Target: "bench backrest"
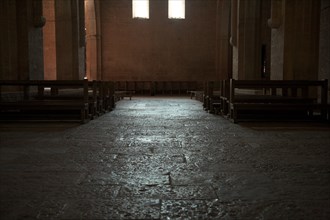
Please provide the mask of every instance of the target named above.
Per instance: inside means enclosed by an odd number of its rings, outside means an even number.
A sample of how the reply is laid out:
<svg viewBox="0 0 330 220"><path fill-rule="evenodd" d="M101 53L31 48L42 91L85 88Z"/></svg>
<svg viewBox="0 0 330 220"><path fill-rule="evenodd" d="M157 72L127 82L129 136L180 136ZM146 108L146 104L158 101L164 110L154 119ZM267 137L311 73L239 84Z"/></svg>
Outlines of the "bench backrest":
<svg viewBox="0 0 330 220"><path fill-rule="evenodd" d="M84 102L88 102L88 81L89 80L86 79L82 80L0 80L0 99L2 99L2 93L3 87L15 87L17 92L18 91L22 91L23 89L24 99L27 100L30 98L30 93L29 91L31 87L37 87L37 93L39 97L44 95L45 88L50 88L52 94L56 93L56 91L60 88L81 88Z"/></svg>
<svg viewBox="0 0 330 220"><path fill-rule="evenodd" d="M235 97L239 89L253 90L257 90L263 94L261 95L269 96L292 97L301 97L306 98L310 97L310 94L313 89L320 89L320 100L322 104L327 104L328 96L328 80L267 80L269 81L263 80L238 80L230 79L230 101L233 102L235 101Z"/></svg>

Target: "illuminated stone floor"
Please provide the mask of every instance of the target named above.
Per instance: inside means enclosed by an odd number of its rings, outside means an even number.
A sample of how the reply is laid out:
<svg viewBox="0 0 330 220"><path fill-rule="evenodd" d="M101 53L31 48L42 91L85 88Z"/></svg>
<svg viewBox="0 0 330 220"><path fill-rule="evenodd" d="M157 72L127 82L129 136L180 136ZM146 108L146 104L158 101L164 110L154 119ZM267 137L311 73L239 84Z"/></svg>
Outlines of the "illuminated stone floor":
<svg viewBox="0 0 330 220"><path fill-rule="evenodd" d="M219 116L209 114L202 110L200 102L186 98L136 98L119 101L115 110L83 125L55 124L1 124L0 132L0 219L246 219L330 219L330 128L325 125L281 124L234 124Z"/></svg>

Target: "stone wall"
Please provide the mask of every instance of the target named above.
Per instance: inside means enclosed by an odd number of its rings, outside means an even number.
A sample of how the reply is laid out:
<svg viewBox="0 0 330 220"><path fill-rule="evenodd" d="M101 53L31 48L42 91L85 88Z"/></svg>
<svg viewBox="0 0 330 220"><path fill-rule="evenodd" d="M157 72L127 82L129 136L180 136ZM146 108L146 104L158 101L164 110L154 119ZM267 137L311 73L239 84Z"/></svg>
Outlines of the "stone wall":
<svg viewBox="0 0 330 220"><path fill-rule="evenodd" d="M216 80L215 67L216 33L216 0L200 0L186 1L186 19L172 20L168 18L167 1L161 0L154 0L150 1L150 19L132 19L132 0L101 0L101 6L102 54L102 78L107 80L136 81L142 80L151 81L155 80L162 81L212 80Z"/></svg>

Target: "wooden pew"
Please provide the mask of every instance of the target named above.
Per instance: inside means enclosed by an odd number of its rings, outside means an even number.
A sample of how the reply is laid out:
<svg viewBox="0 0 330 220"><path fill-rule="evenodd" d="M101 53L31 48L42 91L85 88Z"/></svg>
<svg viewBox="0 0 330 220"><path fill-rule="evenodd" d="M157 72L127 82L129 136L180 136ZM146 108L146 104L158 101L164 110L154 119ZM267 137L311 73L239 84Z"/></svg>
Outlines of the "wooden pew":
<svg viewBox="0 0 330 220"><path fill-rule="evenodd" d="M91 110L94 114L96 116L100 115L106 112L110 111L115 107L114 104L114 86L113 82L107 81L95 81L95 80L89 82L89 89L90 93L89 98L90 107L92 108Z"/></svg>
<svg viewBox="0 0 330 220"><path fill-rule="evenodd" d="M108 81L102 81L103 98L103 107L105 111L110 111L114 109L115 107L115 86L114 82Z"/></svg>
<svg viewBox="0 0 330 220"><path fill-rule="evenodd" d="M79 112L81 122L85 122L90 119L89 101L88 88L88 80L71 80L67 81L61 80L30 80L26 81L18 80L0 80L0 96L1 100L0 105L0 112L4 114L12 112L36 112L40 111L51 112L58 112L75 111ZM51 96L56 94L60 88L73 89L77 89L80 94L79 98L71 99L42 99L45 95L45 88L49 88ZM5 87L12 87L16 94L23 93L23 98L16 100L6 100L5 96L6 92Z"/></svg>
<svg viewBox="0 0 330 220"><path fill-rule="evenodd" d="M200 101L203 102L204 91L200 90L191 90L186 92L189 94L190 94L190 98L192 99L195 98L195 99Z"/></svg>
<svg viewBox="0 0 330 220"><path fill-rule="evenodd" d="M203 98L203 109L206 110L207 110L208 106L208 98L212 93L213 95L213 82L206 81L205 83L204 81L204 87L203 91L204 89Z"/></svg>
<svg viewBox="0 0 330 220"><path fill-rule="evenodd" d="M149 96L160 95L186 96L187 94L191 94L191 98L197 95L198 100L201 94L200 91L203 91L203 87L199 85L199 82L193 81L115 81L115 90L117 94L117 101L121 99L121 98L130 97L134 94L135 95Z"/></svg>
<svg viewBox="0 0 330 220"><path fill-rule="evenodd" d="M105 86L105 82L97 81L88 81L88 94L89 114L91 119L95 118L106 112L107 110L105 106L105 90L103 87ZM39 100L77 100L81 99L81 92L79 92L77 88L66 88L61 85L52 85L50 94L46 94L43 92L39 92L36 98ZM38 88L40 91L44 91L47 88L43 85L39 85Z"/></svg>
<svg viewBox="0 0 330 220"><path fill-rule="evenodd" d="M203 101L203 106L205 110L211 113L219 112L220 104L220 93L221 95L220 88L220 82L210 81L205 83L205 93Z"/></svg>
<svg viewBox="0 0 330 220"><path fill-rule="evenodd" d="M203 86L198 85L201 83L194 81L115 81L115 89L117 97L117 101L123 98L127 97L131 98L133 94L136 95L148 96L161 95L166 95L185 96L190 93L192 99L196 95L198 100L202 94Z"/></svg>
<svg viewBox="0 0 330 220"><path fill-rule="evenodd" d="M115 94L114 92L116 99L116 101L118 101L125 98L126 97L128 97L131 101L133 94L136 92L134 91L115 91Z"/></svg>
<svg viewBox="0 0 330 220"><path fill-rule="evenodd" d="M319 114L319 118L323 120L327 119L328 103L327 104L328 94L328 80L272 80L268 81L256 80L238 80L230 79L230 85L229 108L229 117L235 122L253 120L312 120L317 118L316 115ZM319 93L319 97L316 95Z"/></svg>
<svg viewBox="0 0 330 220"><path fill-rule="evenodd" d="M208 109L209 113L220 114L221 114L221 101L220 97L221 95L221 91L219 90L215 90L217 91L213 91L213 93L209 98L208 105Z"/></svg>
<svg viewBox="0 0 330 220"><path fill-rule="evenodd" d="M97 109L98 114L101 114L110 111L115 108L115 103L114 98L115 100L114 93L114 83L110 81L94 81L91 83L95 82L94 84L96 83L96 89L94 85L93 87L94 88L93 91L97 90L96 91ZM92 96L95 97L95 95Z"/></svg>
<svg viewBox="0 0 330 220"><path fill-rule="evenodd" d="M220 83L220 105L219 103L220 112L219 112L222 116L227 117L229 116L229 109L230 91L230 81L228 80L222 80Z"/></svg>

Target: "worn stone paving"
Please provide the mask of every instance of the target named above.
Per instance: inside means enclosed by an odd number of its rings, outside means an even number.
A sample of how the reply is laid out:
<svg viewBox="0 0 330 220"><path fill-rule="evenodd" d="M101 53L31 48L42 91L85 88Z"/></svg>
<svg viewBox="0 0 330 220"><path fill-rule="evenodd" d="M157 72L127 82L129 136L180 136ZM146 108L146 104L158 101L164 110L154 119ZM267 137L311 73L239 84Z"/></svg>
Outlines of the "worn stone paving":
<svg viewBox="0 0 330 220"><path fill-rule="evenodd" d="M330 219L330 128L324 125L289 125L266 126L234 124L223 118L203 111L201 103L187 98L135 98L118 102L115 110L83 125L29 124L18 125L12 124L0 125L0 219L244 219Z"/></svg>

